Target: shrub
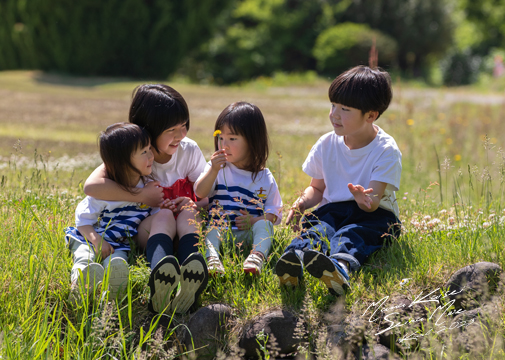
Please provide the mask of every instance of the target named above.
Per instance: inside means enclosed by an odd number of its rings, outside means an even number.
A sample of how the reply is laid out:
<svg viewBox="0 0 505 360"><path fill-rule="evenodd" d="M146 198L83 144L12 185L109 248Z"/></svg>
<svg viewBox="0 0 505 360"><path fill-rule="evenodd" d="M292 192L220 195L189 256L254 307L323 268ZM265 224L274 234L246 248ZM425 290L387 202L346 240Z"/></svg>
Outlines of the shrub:
<svg viewBox="0 0 505 360"><path fill-rule="evenodd" d="M376 41L376 48L379 53L379 64L384 67L391 64L395 60L397 49L397 45L395 40L377 30L374 30L365 24L343 23L323 31L318 37L315 45L313 49L313 54L317 61L318 70L325 72L338 73L356 65L364 64L368 64L369 52L372 46L374 38Z"/></svg>

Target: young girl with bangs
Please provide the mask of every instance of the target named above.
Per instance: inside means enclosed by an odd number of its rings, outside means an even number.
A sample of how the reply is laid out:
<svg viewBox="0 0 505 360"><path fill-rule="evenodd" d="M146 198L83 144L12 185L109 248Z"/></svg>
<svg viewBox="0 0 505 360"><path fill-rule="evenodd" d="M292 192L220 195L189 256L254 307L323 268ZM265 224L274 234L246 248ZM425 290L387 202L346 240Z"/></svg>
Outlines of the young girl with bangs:
<svg viewBox="0 0 505 360"><path fill-rule="evenodd" d="M206 255L209 272L222 275L226 271L220 259L219 253L223 230L230 228L237 240L248 240L252 236L252 250L243 265L243 271L255 275L260 274L270 249L273 237L273 225L280 224L282 202L276 182L271 172L265 167L268 156L268 135L263 115L258 107L246 102L236 102L225 108L218 117L215 126L215 151L207 165L204 172L195 183L195 192L198 197L209 197L210 230L206 237L207 250Z"/></svg>
<svg viewBox="0 0 505 360"><path fill-rule="evenodd" d="M145 220L151 214L152 210L149 206L136 202L126 201L106 201L87 196L78 205L75 213L76 227L69 227L65 229L65 238L74 257L74 265L71 272L72 290L76 296L75 291L86 293L86 284L93 285L103 281L104 272L109 272L108 284L111 298L115 297L120 290L124 291L127 286L129 270L127 263L127 256L130 249L129 240L137 234L139 224ZM99 141L100 155L111 179L122 189L132 194L137 194L149 179L152 169L153 157L148 132L134 124L124 123L118 123L108 127L100 136ZM155 215L150 217L150 222L143 225L153 232L166 232L167 211L160 211ZM95 263L99 258L101 263Z"/></svg>
<svg viewBox="0 0 505 360"><path fill-rule="evenodd" d="M135 88L129 114L129 121L148 131L150 137L154 156L152 168L153 179L157 180L149 183L138 194L133 194L120 187L111 179L104 165L97 168L86 181L84 191L87 195L106 200L125 200L142 202L154 207L167 208L171 213L169 233L159 233L149 232L141 222L136 240L139 246L144 249L152 270L149 283L151 288L151 307L153 311L171 313L175 311L181 313L188 311L192 305L197 303L197 299L206 286L208 279L207 266L196 246L199 240L198 232L196 205L206 205L206 198L199 203L193 191L193 184L205 168L205 159L196 142L186 137L190 124L189 111L186 103L181 94L169 86L161 84L144 84ZM173 301L170 301L170 293L178 285L180 272L180 287ZM177 235L179 239L177 253L178 262L173 256L175 252L174 240ZM144 223L149 226L149 217Z"/></svg>

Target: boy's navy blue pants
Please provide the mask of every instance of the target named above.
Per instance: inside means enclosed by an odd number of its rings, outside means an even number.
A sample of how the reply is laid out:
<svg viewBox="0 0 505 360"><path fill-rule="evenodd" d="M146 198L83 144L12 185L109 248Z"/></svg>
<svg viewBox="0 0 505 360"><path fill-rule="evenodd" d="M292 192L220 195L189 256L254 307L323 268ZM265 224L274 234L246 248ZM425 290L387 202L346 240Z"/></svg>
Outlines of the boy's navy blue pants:
<svg viewBox="0 0 505 360"><path fill-rule="evenodd" d="M293 249L301 256L303 250L320 248L320 251L334 259L342 259L349 262L351 270L356 271L372 253L382 248L390 239L392 235L397 237L400 233L401 224L393 212L380 208L372 212L366 212L360 209L355 201L347 201L345 202L331 203L324 205L302 219L303 229L301 235L294 239L285 251ZM328 250L328 242L330 247Z"/></svg>

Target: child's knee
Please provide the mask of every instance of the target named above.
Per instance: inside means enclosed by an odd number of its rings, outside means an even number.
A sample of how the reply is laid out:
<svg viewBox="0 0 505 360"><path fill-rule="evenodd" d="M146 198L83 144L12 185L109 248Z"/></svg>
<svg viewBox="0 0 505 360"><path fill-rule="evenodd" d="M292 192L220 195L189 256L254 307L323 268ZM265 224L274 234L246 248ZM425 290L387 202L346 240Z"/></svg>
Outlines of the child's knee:
<svg viewBox="0 0 505 360"><path fill-rule="evenodd" d="M175 218L173 212L169 209L167 209L163 208L165 209L160 209L157 213L153 215L153 222L160 221L174 221L175 223Z"/></svg>
<svg viewBox="0 0 505 360"><path fill-rule="evenodd" d="M273 230L274 226L272 222L268 220L264 219L262 219L258 221L253 225L253 231L264 231L268 232L270 236L273 236Z"/></svg>

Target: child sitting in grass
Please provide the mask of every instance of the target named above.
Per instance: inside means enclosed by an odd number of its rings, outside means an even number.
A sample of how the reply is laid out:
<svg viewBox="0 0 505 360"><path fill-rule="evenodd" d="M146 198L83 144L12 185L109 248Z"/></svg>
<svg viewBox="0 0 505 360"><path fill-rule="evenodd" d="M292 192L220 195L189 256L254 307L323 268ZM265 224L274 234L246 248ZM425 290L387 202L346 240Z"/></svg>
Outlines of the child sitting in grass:
<svg viewBox="0 0 505 360"><path fill-rule="evenodd" d="M282 285L292 286L297 285L302 274L302 263L309 274L323 281L332 294L344 295L344 288L349 286L349 272L357 270L372 253L382 248L389 237L399 233L399 211L395 196L400 184L401 168L401 154L394 139L374 123L388 107L392 98L391 80L389 73L359 65L339 75L332 83L329 89L329 97L331 104L329 116L333 131L322 136L312 148L302 167L304 172L312 178L309 186L293 205L287 217L286 224L292 224L296 231L302 215L302 233L292 241L276 264L276 273ZM312 213L304 216L304 211L318 205Z"/></svg>
<svg viewBox="0 0 505 360"><path fill-rule="evenodd" d="M126 289L129 276L127 258L130 247L129 240L138 233L139 224L149 216L149 231L153 233L166 233L170 210L166 209L159 210L155 215L150 216L153 211L149 206L139 203L127 201L105 201L88 196L79 203L75 212L76 226L65 228L65 238L74 257L74 264L71 272L72 292L79 299L81 294L88 294L86 290L103 281L105 272L109 272L108 281L111 299ZM110 177L119 186L127 191L134 192L143 187L147 182L152 170L153 159L148 132L135 124L119 123L110 126L100 135L99 144L101 157Z"/></svg>
<svg viewBox="0 0 505 360"><path fill-rule="evenodd" d="M268 137L266 125L260 109L252 104L244 102L236 102L225 108L218 117L215 126L215 150L203 173L195 183L195 192L198 197L209 197L210 226L211 230L206 237L207 254L206 254L209 273L224 274L225 269L220 259L219 252L225 229L231 229L238 240L252 238L252 250L243 265L243 272L259 275L270 250L274 232L273 225L280 223L282 202L276 182L271 172L265 167L268 156Z"/></svg>

